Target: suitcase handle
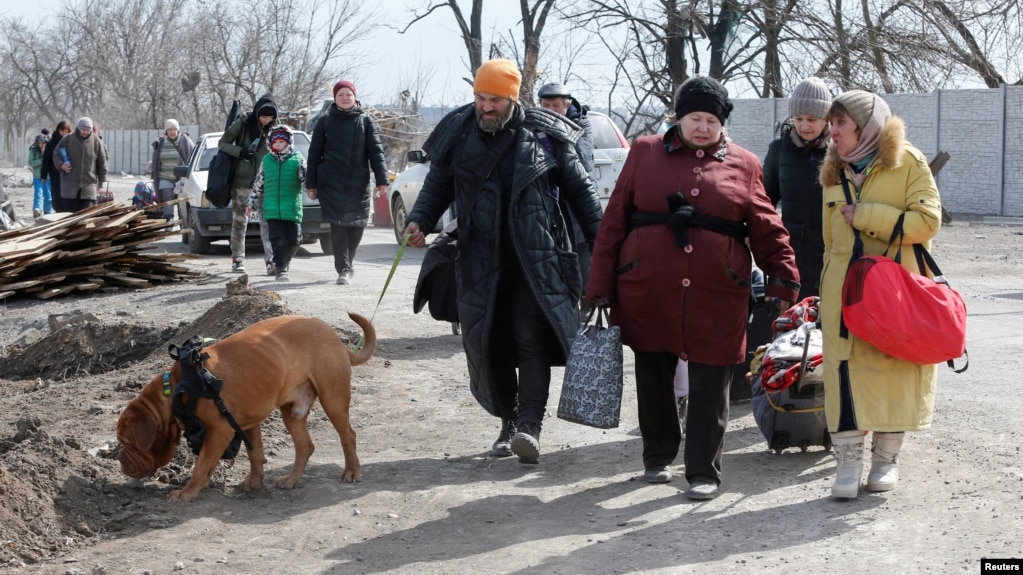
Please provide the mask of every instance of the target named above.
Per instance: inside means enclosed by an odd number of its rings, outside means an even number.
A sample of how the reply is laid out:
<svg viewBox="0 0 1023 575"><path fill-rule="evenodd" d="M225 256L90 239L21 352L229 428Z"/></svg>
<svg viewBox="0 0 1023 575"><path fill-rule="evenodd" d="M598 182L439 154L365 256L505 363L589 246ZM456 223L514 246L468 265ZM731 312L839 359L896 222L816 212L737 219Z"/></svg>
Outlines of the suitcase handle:
<svg viewBox="0 0 1023 575"><path fill-rule="evenodd" d="M804 376L806 372L809 347L811 339L811 331L817 329L816 323L811 322L807 322L800 325L797 329L803 331L804 340L803 351L799 371L799 375L794 385L798 392L802 392Z"/></svg>

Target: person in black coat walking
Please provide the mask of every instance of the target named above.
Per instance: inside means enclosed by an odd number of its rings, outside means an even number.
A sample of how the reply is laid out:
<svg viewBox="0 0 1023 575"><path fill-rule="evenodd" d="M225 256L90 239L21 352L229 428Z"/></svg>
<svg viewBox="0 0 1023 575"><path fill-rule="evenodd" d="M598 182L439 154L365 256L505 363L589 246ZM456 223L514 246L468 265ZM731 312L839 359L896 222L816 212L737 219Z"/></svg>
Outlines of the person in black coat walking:
<svg viewBox="0 0 1023 575"><path fill-rule="evenodd" d="M50 181L50 189L53 208L55 212L67 212L71 210L65 206L61 194L61 172L57 165L53 162L53 155L61 139L72 131L71 125L68 120L61 120L57 124L52 136L48 141L44 150L43 154L42 179Z"/></svg>
<svg viewBox="0 0 1023 575"><path fill-rule="evenodd" d="M333 86L334 102L314 128L310 149L306 184L308 195L314 199L319 199L324 217L331 225L331 242L338 284L346 285L351 282L354 271L354 258L369 220L371 200L369 188L371 167L374 174L377 194L386 194L388 179L383 150L375 121L362 110L356 98L356 89L352 82L343 79Z"/></svg>
<svg viewBox="0 0 1023 575"><path fill-rule="evenodd" d="M586 241L594 241L602 213L596 191L576 153L575 143L583 131L562 116L540 108L523 109L518 103L521 79L517 66L507 59L493 59L481 65L474 79L475 102L458 108L443 118L423 145L432 162L405 229L412 247L425 247L425 231L431 230L453 201L458 223L456 272L458 312L473 396L487 411L503 420L500 432L490 451L494 457L517 455L521 463L538 463L540 451L539 437L548 399L552 365L563 365L579 328L578 307L582 287L578 259L572 248L559 200L565 201L577 217Z"/></svg>
<svg viewBox="0 0 1023 575"><path fill-rule="evenodd" d="M818 296L823 263L824 245L822 231L822 187L818 180L820 168L826 154L829 141L828 124L826 118L833 97L823 81L816 77L809 77L799 83L788 99L790 118L783 124L780 137L771 143L764 162L764 186L773 204L780 210L783 224L789 233L791 245L795 253L801 284L797 302L809 296Z"/></svg>

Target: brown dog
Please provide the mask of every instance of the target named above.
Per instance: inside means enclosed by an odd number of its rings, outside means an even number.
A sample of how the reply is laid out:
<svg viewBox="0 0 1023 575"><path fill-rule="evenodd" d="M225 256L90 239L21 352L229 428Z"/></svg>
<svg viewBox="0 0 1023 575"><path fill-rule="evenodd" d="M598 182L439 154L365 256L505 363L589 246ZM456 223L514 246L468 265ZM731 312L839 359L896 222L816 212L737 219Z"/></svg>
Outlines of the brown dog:
<svg viewBox="0 0 1023 575"><path fill-rule="evenodd" d="M345 460L342 482L361 482L361 467L356 451L356 436L349 419L352 366L367 363L375 349L375 332L369 320L351 312L350 316L365 333L365 346L357 353L351 352L339 339L333 328L319 319L296 315L277 317L261 321L202 350L210 355L203 365L216 377L224 381L219 395L251 443L248 453L250 472L240 486L245 493L262 488L265 462L260 425L275 408L280 408L283 421L295 444L295 460L290 474L276 482L276 488L293 489L298 482L314 449L306 420L317 397L340 438ZM162 372L152 380L121 414L117 427L117 437L122 446L120 460L123 472L130 477L147 478L172 460L183 430L171 410L171 398L165 396ZM204 425L206 433L189 482L184 488L170 492L170 500L193 501L207 485L221 456L235 436L235 431L219 412L212 399L201 398L195 413ZM171 390L181 376L181 363L176 361L170 371Z"/></svg>

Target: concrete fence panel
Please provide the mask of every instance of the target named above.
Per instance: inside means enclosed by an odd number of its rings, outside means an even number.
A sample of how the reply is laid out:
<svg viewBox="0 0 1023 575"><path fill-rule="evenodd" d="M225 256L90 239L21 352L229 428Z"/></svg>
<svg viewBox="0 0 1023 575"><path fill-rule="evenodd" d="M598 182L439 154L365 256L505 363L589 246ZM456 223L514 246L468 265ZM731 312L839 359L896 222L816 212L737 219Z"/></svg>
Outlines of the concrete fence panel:
<svg viewBox="0 0 1023 575"><path fill-rule="evenodd" d="M1023 86L1010 86L993 89L963 90L942 90L925 94L883 94L893 113L905 121L909 141L931 159L940 151L947 151L952 157L936 178L944 206L953 213L1023 217ZM787 99L735 99L735 108L728 121L728 132L734 141L764 158L769 144L777 135L777 128L788 116Z"/></svg>

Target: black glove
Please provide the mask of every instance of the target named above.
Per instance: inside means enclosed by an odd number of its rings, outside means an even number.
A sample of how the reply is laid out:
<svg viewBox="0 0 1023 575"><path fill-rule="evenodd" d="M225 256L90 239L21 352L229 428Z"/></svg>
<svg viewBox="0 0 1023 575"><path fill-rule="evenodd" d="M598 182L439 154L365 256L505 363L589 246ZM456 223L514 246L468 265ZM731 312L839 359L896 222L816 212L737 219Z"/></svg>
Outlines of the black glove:
<svg viewBox="0 0 1023 575"><path fill-rule="evenodd" d="M254 157L254 151L247 148L242 150L240 154L240 158L245 161L251 162Z"/></svg>

